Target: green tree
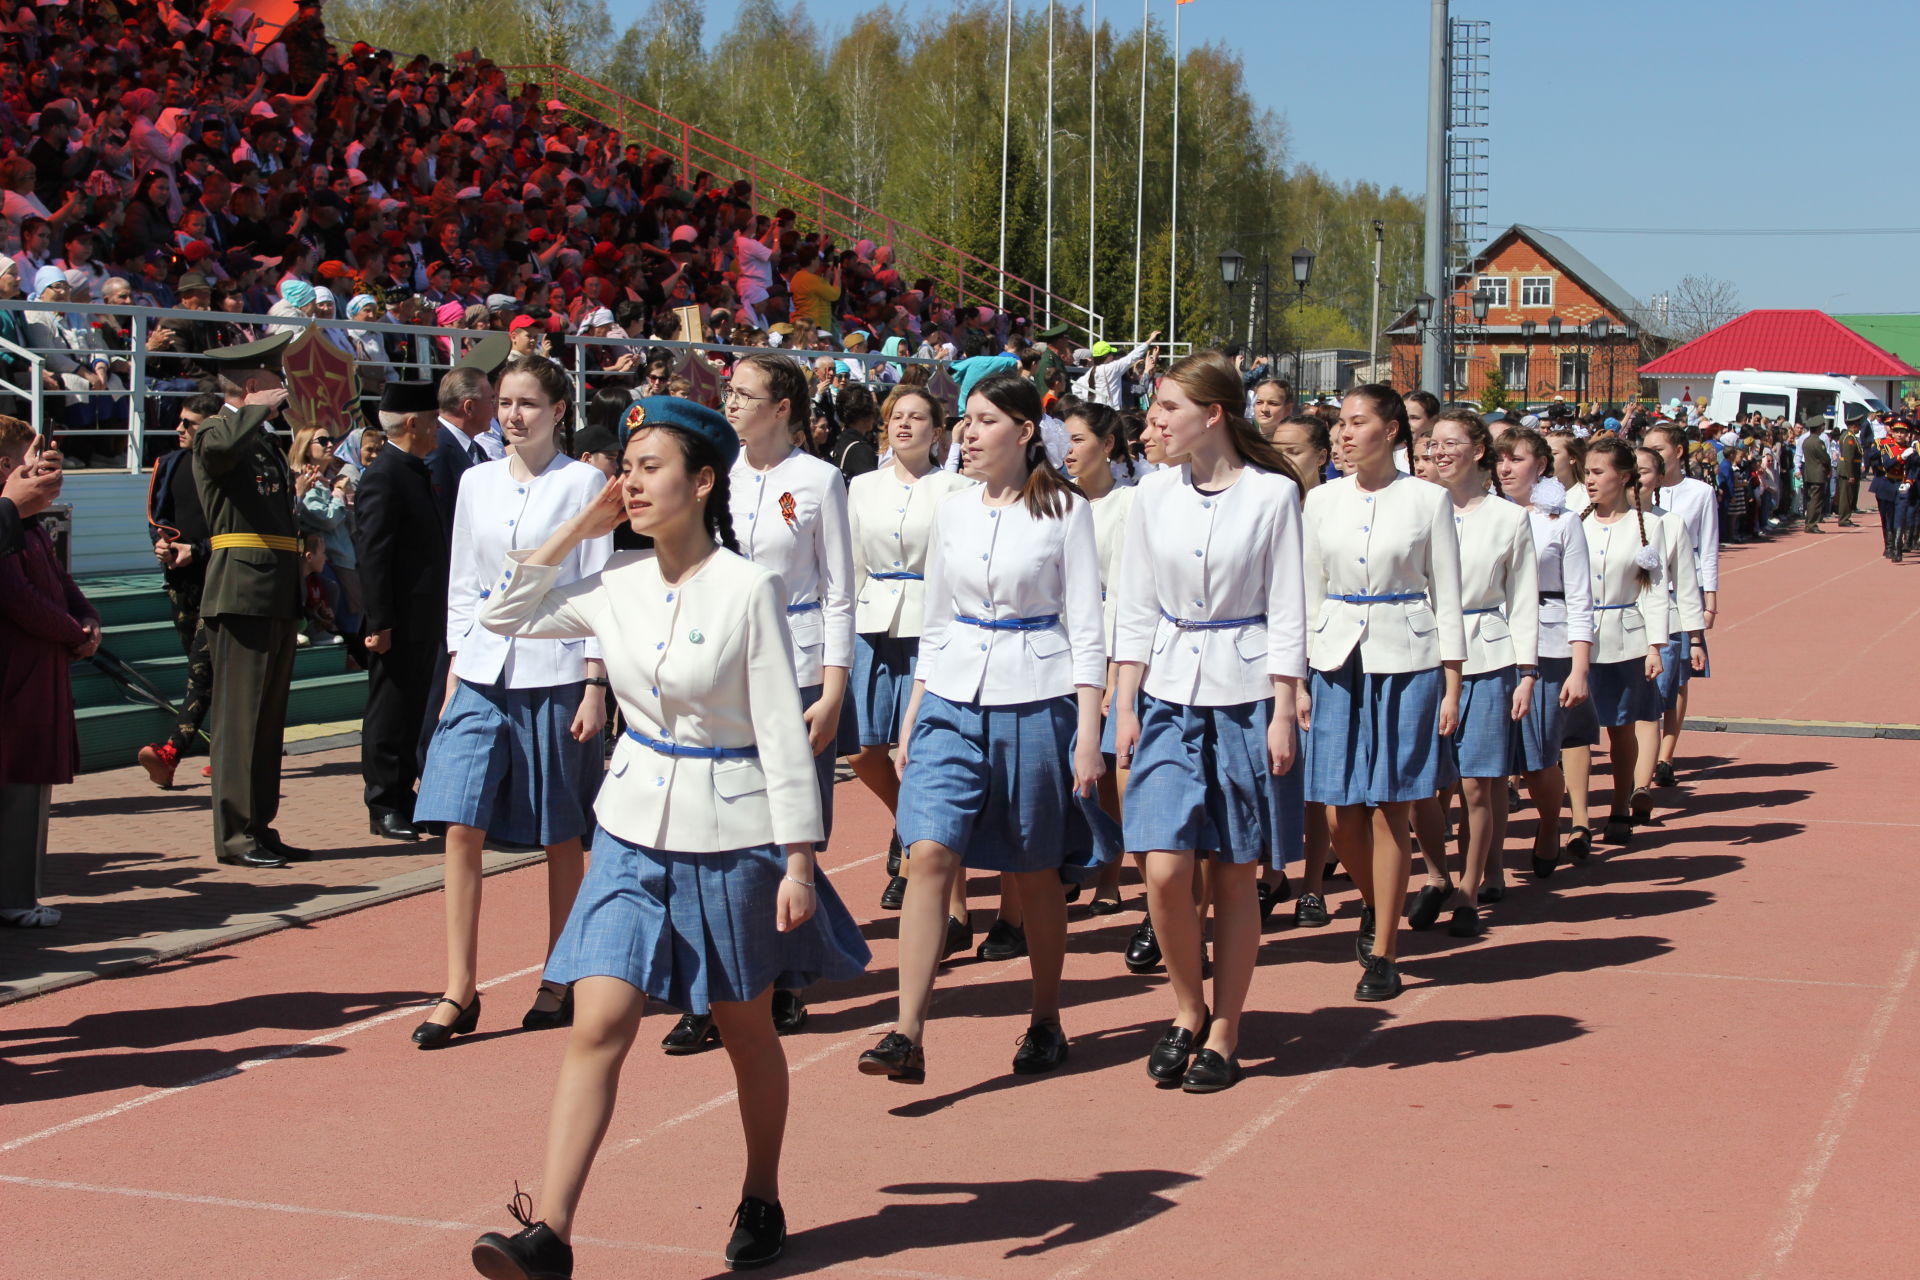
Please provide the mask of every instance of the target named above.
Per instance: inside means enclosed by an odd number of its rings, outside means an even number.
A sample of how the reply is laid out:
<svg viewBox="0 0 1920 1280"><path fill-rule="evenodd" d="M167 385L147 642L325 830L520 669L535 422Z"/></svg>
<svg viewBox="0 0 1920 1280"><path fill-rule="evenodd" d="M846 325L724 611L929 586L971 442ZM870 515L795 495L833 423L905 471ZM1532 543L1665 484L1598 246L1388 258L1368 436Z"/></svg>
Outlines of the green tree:
<svg viewBox="0 0 1920 1280"><path fill-rule="evenodd" d="M1487 413L1508 408L1511 403L1510 391L1503 371L1497 365L1487 370L1479 400L1481 411Z"/></svg>

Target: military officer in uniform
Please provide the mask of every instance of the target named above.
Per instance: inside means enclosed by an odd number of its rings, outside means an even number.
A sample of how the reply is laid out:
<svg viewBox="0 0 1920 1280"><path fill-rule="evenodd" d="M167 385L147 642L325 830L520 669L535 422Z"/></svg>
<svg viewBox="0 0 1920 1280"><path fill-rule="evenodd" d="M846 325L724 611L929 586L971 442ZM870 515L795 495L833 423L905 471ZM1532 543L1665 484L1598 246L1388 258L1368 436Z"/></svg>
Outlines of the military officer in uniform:
<svg viewBox="0 0 1920 1280"><path fill-rule="evenodd" d="M1827 511L1827 488L1831 473L1831 459L1824 433L1826 426L1824 417L1811 412L1804 421L1808 433L1801 446L1801 473L1805 506L1805 528L1807 532L1821 532L1820 523Z"/></svg>
<svg viewBox="0 0 1920 1280"><path fill-rule="evenodd" d="M280 363L291 332L204 353L202 359L215 366L225 407L202 423L192 442L194 479L211 537L201 608L216 680L210 719L215 850L219 862L252 867L279 867L310 855L285 844L272 828L280 798L281 757L302 592L301 543L285 447L276 437L270 421L288 399Z"/></svg>
<svg viewBox="0 0 1920 1280"><path fill-rule="evenodd" d="M1839 527L1850 528L1855 526L1854 517L1863 467L1863 452L1860 432L1871 429L1862 422L1848 422L1844 428L1840 443L1840 459L1837 473L1836 506Z"/></svg>

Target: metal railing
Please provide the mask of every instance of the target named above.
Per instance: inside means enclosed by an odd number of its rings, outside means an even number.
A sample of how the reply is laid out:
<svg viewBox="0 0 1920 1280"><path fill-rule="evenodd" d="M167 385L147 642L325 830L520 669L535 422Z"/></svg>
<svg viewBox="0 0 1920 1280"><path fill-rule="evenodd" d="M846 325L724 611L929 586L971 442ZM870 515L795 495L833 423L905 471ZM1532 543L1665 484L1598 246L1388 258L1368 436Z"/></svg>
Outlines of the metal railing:
<svg viewBox="0 0 1920 1280"><path fill-rule="evenodd" d="M153 460L142 450L157 400L197 395L202 387L159 385L187 380L166 372L169 363L190 361L197 353L147 350L154 326L167 321L232 323L250 339L271 328L309 328L398 337L413 355L396 360L384 351L381 359L353 361L360 371L379 370L377 379L362 379L362 401L377 398L377 385L390 378L428 380L454 366L473 343L495 331L328 318L265 316L192 309L0 300L0 308L21 313L26 324L51 339L57 334L41 317L61 312L91 327L95 316L125 321L127 348L76 348L59 342L16 344L0 339L0 350L29 365L31 372L24 387L0 376L0 392L27 401L34 429L66 439L118 441L123 447L113 468L138 473ZM637 354L643 362L656 349L674 353L671 374L687 378L697 398L717 408L725 379L707 358L713 354L746 355L770 350L709 343L567 334L560 349L550 354L574 380L575 406L583 408L595 387L631 371L601 368L590 352L608 349ZM952 407L958 391L942 361L921 357L835 351L790 351L806 362L823 357L863 366L869 386L890 384L889 366L924 365L934 369L930 387ZM110 358L122 387L44 390L42 372L59 356ZM125 423L102 427L72 427L47 421L59 401L126 403ZM435 339L447 339L442 352Z"/></svg>
<svg viewBox="0 0 1920 1280"><path fill-rule="evenodd" d="M0 392L1 394L25 401L29 408L30 420L37 432L44 417L43 401L45 359L41 354L0 337ZM15 383L7 375L16 365L25 367L25 386Z"/></svg>
<svg viewBox="0 0 1920 1280"><path fill-rule="evenodd" d="M793 209L798 219L848 245L862 238L893 247L902 274L932 276L951 287L960 303L1021 312L1035 322L1048 317L1088 333L1089 343L1104 335L1104 317L1083 304L1057 294L803 176L567 68L539 64L506 66L500 70L543 87L546 98L617 132L623 140L655 146L679 162L679 181L687 184L703 169L727 185L742 178L750 183L754 213L770 215L781 207Z"/></svg>

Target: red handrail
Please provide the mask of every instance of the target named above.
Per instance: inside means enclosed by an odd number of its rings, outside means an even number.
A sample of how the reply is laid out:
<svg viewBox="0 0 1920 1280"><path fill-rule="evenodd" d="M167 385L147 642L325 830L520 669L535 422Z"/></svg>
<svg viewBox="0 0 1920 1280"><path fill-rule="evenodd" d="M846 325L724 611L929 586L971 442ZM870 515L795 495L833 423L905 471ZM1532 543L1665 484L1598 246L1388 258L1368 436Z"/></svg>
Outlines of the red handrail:
<svg viewBox="0 0 1920 1280"><path fill-rule="evenodd" d="M1071 299L1046 291L1038 285L770 161L570 69L545 64L502 66L502 71L545 86L547 98L612 129L628 140L637 134L679 158L680 181L690 182L695 172L705 170L727 180L748 179L756 213L784 206L845 242L865 238L894 247L898 267L907 272L909 251L919 274L947 275L960 303L1023 311L1031 317L1049 314L1099 338L1104 318ZM773 184L777 199L766 199L767 183Z"/></svg>

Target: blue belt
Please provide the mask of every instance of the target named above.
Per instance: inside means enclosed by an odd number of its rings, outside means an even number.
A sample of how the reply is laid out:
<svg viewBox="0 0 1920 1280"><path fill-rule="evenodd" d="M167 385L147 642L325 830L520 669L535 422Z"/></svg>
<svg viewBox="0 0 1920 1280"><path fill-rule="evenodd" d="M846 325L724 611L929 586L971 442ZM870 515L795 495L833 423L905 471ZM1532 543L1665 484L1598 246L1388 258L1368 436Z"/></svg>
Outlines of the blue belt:
<svg viewBox="0 0 1920 1280"><path fill-rule="evenodd" d="M1223 630L1255 625L1264 625L1267 621L1267 615L1263 614L1240 618L1226 619L1194 620L1178 618L1161 609L1162 617L1180 630L1189 631Z"/></svg>
<svg viewBox="0 0 1920 1280"><path fill-rule="evenodd" d="M1426 599L1425 592L1411 592L1373 595L1354 595L1332 594L1326 598L1343 602L1362 604L1422 601Z"/></svg>
<svg viewBox="0 0 1920 1280"><path fill-rule="evenodd" d="M924 575L919 573L900 571L890 572L873 572L869 574L870 578L876 580L924 580Z"/></svg>
<svg viewBox="0 0 1920 1280"><path fill-rule="evenodd" d="M1033 632L1047 630L1058 624L1060 615L1048 615L1026 618L998 619L984 619L956 614L955 621L990 631L1010 631Z"/></svg>
<svg viewBox="0 0 1920 1280"><path fill-rule="evenodd" d="M791 615L805 612L821 610L822 604L817 600L795 604L789 604L786 608L786 614Z"/></svg>
<svg viewBox="0 0 1920 1280"><path fill-rule="evenodd" d="M1614 604L1606 605L1596 604L1591 607L1593 611L1599 611L1622 610L1636 607L1638 601L1621 604Z"/></svg>
<svg viewBox="0 0 1920 1280"><path fill-rule="evenodd" d="M703 759L757 759L758 753L756 746L736 747L720 747L676 744L652 738L629 726L625 731L626 736L659 754L671 757Z"/></svg>
<svg viewBox="0 0 1920 1280"><path fill-rule="evenodd" d="M1480 608L1463 609L1463 615L1474 615L1500 613L1502 606L1497 605Z"/></svg>

